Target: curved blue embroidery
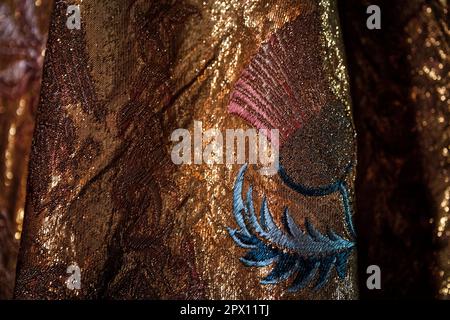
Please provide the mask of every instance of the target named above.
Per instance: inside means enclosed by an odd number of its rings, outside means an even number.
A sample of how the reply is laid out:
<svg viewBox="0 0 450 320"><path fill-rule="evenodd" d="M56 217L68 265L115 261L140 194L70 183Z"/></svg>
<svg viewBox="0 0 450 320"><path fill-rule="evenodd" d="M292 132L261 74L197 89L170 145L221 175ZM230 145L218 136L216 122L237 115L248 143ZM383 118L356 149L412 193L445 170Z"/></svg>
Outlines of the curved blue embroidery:
<svg viewBox="0 0 450 320"><path fill-rule="evenodd" d="M252 186L247 190L245 202L242 195L244 176L247 169L247 163L240 170L237 176L233 191L233 213L239 229L228 228L228 232L237 245L249 251L239 260L247 266L263 267L273 265L271 272L259 282L263 284L275 284L293 277L294 278L288 290L293 293L304 288L317 276L317 280L314 287L316 290L324 286L328 280L331 271L334 265L338 276L342 279L346 276L349 255L355 246L354 242L346 240L330 230L325 235L320 232L305 218L305 232L300 228L289 214L288 208L284 209L282 222L283 230L276 226L264 195L258 217L255 212L252 196ZM340 181L320 190L332 193L328 190L340 191L343 198L344 211L348 212L350 220L345 219L351 235L354 231L351 222L351 215L347 188L344 182ZM314 191L311 195L317 196L319 191Z"/></svg>
<svg viewBox="0 0 450 320"><path fill-rule="evenodd" d="M339 191L342 197L346 226L349 231L350 235L354 238L356 238L356 233L353 225L351 208L349 198L348 188L346 183L343 179L339 179L329 185L317 187L310 187L295 183L288 175L283 167L279 165L278 173L283 181L287 185L292 189L305 196L323 196L331 194ZM349 173L351 169L351 163L349 163L346 168L345 173Z"/></svg>

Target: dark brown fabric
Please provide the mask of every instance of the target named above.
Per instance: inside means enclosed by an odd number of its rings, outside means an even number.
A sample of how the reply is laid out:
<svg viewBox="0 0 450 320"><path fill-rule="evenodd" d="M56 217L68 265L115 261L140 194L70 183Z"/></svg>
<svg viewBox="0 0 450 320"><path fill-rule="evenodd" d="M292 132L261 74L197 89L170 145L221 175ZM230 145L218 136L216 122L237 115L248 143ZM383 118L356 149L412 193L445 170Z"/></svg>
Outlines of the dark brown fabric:
<svg viewBox="0 0 450 320"><path fill-rule="evenodd" d="M359 269L361 298L414 298L449 297L439 288L448 286L448 263L450 254L448 225L439 233L439 221L449 215L445 210L445 190L448 186L449 164L448 157L443 156L443 148L449 147L449 125L450 118L448 101L449 79L448 49L450 44L448 8L442 1L340 1L340 10L350 75L354 109L354 117L358 135L358 164L356 185L358 214L356 220L359 236ZM368 290L364 280L367 276L366 267L372 264L380 265L382 273L382 290ZM381 30L370 30L364 27L367 18L366 9L369 4L377 4L381 7L382 23ZM441 77L434 79L424 72L426 66Z"/></svg>

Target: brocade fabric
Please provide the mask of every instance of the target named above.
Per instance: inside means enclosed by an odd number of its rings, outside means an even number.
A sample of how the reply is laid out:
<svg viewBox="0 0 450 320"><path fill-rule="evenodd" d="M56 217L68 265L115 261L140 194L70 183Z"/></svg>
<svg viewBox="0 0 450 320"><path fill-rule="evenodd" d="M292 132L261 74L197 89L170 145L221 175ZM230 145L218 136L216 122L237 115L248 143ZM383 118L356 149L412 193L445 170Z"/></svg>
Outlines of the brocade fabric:
<svg viewBox="0 0 450 320"><path fill-rule="evenodd" d="M448 1L266 0L155 1L135 0L5 0L0 3L0 298L37 299L310 299L432 298L448 299L450 292L449 202L450 198L449 64ZM261 176L258 165L228 164L175 164L171 158L174 145L170 135L179 128L193 132L201 120L203 130L252 129L266 130L279 129L280 167L276 175ZM368 290L366 268L373 263L381 268L381 290ZM373 3L381 7L381 30L367 29L367 7ZM80 5L81 29L67 29L68 5ZM81 268L81 289L68 289L68 266Z"/></svg>
<svg viewBox="0 0 450 320"><path fill-rule="evenodd" d="M245 253L233 241L226 228L235 226L233 211L233 185L241 165L175 165L170 159L171 133L178 128L192 129L195 121L202 121L204 128L252 128L252 122L228 111L229 98L241 74L264 43L289 25L284 46L274 48L272 54L282 62L281 70L273 76L301 89L301 108L310 115L301 120L309 126L304 134L321 136L321 123L327 123L342 136L332 145L322 144L322 159L313 159L295 139L286 151L302 150L302 157L280 151L288 170L296 178L295 165L311 166L311 173L305 183L320 185L344 173L344 165L354 158L354 136L350 118L350 102L335 4L306 1L179 1L107 1L81 1L82 29L65 28L68 1L56 1L51 22L41 94L31 155L24 229L18 263L15 297L20 298L59 298L266 299L346 299L357 298L355 271L356 251L351 254L348 273L341 281L334 273L322 290L301 290L292 294L286 290L289 281L267 285L260 284L262 273L270 271L244 266L238 258ZM306 197L288 188L277 174L267 179L249 167L246 178L253 185L255 206L259 207L264 194L275 221L280 222L285 206L300 227L306 217L323 233L329 228L346 237L339 193L318 197ZM68 290L65 284L67 266L77 264L82 274L81 290ZM324 140L309 140L309 151ZM351 191L354 176L351 172L346 179ZM296 68L283 75L288 63L293 63ZM292 112L293 105L286 104L284 112ZM347 124L335 128L336 120ZM266 68L278 66L274 61Z"/></svg>

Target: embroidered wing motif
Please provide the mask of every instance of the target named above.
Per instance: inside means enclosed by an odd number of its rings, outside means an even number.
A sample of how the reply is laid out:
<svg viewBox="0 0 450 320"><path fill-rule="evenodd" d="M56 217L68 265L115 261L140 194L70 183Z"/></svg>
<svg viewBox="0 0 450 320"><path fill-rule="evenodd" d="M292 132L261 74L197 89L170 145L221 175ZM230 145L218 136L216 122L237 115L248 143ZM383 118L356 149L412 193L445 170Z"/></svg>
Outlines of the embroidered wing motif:
<svg viewBox="0 0 450 320"><path fill-rule="evenodd" d="M228 230L237 245L248 250L241 260L245 265L257 267L270 266L271 271L260 283L267 284L291 280L289 290L294 292L306 287L314 280L316 290L325 285L333 269L341 279L346 276L348 259L355 245L356 234L352 222L352 211L346 178L353 163L354 134L352 125L343 105L330 88L321 56L317 50L319 39L317 14L302 14L295 20L287 23L275 32L263 43L239 76L230 95L228 111L242 118L254 127L267 130L267 136L273 143L270 129L279 129L278 145L280 158L278 173L283 182L291 189L306 197L320 197L340 193L346 230L351 240L347 240L330 230L324 235L306 220L303 228L298 226L285 207L282 221L275 223L266 199L262 198L260 213L256 215L250 186L244 198L242 193L244 176L248 165L242 167L235 182L233 198L233 213L239 228ZM305 33L305 26L312 28Z"/></svg>
<svg viewBox="0 0 450 320"><path fill-rule="evenodd" d="M304 288L318 275L314 288L319 289L325 285L334 266L339 277L346 278L348 257L356 244L341 237L330 230L325 235L316 230L312 224L305 220L305 231L298 226L290 215L286 207L284 211L282 223L284 230L277 226L270 211L265 196L262 201L259 219L255 212L252 196L252 186L249 187L245 201L242 197L242 193L244 177L247 167L246 163L238 173L233 192L233 212L239 229L228 228L229 233L238 246L249 250L240 260L244 265L249 266L262 267L272 265L272 271L260 283L265 284L275 284L286 280L292 277L293 280L288 290L293 293Z"/></svg>
<svg viewBox="0 0 450 320"><path fill-rule="evenodd" d="M317 66L322 66L322 60L316 49L319 38L311 34L305 37L298 36L305 33L304 26L314 26L318 23L316 16L309 14L305 14L298 17L295 21L287 23L271 35L269 39L262 43L258 51L252 58L237 80L231 93L228 108L229 112L239 116L258 129L267 129L270 140L270 129L278 129L281 146L313 115L318 113L334 96L327 89L326 73Z"/></svg>

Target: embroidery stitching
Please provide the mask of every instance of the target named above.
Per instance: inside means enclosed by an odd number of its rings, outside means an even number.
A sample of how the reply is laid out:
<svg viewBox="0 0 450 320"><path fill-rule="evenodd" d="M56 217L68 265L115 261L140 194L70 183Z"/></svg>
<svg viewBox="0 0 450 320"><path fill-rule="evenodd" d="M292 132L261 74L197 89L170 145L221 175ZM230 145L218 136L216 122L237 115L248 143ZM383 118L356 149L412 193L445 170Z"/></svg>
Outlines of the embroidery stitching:
<svg viewBox="0 0 450 320"><path fill-rule="evenodd" d="M265 196L263 196L259 219L256 217L252 196L252 185L248 189L245 201L242 197L242 192L245 173L247 169L247 164L243 164L237 176L233 191L233 213L239 229L228 228L228 233L239 247L250 250L239 260L246 266L262 267L274 264L273 268L269 274L259 282L263 284L276 284L295 277L287 291L296 292L304 288L318 275L314 290L322 288L327 282L333 266L335 267L338 277L344 279L347 273L348 258L355 246L355 242L344 239L329 229L325 236L317 230L309 221L305 218L305 231L298 226L290 215L287 207L284 209L282 223L284 230L280 229L274 221ZM290 180L281 167L279 173L285 182L296 191L308 196L320 196L339 191L342 196L346 225L350 234L355 237L352 221L347 188L344 181L340 180L326 187L311 188L296 184Z"/></svg>

